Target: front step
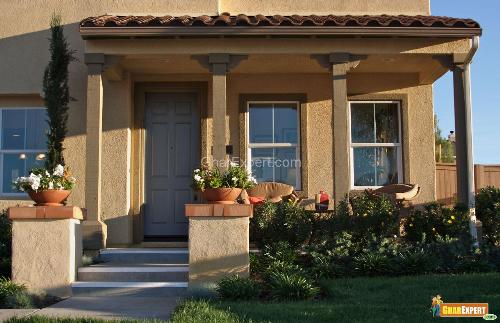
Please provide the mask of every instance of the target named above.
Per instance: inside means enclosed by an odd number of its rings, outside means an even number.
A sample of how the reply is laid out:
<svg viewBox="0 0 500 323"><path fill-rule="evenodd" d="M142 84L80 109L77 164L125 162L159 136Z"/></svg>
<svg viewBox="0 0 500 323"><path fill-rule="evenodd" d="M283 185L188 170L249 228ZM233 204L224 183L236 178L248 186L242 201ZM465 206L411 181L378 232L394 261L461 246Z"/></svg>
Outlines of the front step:
<svg viewBox="0 0 500 323"><path fill-rule="evenodd" d="M72 285L72 290L73 296L121 296L144 297L180 297L186 295L188 283L186 282L115 282L98 281L94 282L74 282Z"/></svg>
<svg viewBox="0 0 500 323"><path fill-rule="evenodd" d="M136 263L141 264L187 264L189 261L189 252L187 248L108 248L100 251L97 261L107 263L115 263L132 264Z"/></svg>
<svg viewBox="0 0 500 323"><path fill-rule="evenodd" d="M161 264L159 265L129 266L117 265L110 266L106 265L95 265L88 267L79 268L78 273L78 280L84 282L96 281L111 282L186 282L188 279L188 275L189 269L187 265L180 266L176 265L169 265Z"/></svg>

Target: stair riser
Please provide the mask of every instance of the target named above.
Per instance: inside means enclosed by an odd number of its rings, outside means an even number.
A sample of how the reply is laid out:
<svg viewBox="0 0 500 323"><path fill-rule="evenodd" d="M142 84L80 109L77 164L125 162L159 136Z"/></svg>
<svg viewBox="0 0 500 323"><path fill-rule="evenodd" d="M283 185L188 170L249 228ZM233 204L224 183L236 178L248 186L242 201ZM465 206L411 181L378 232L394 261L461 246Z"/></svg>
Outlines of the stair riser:
<svg viewBox="0 0 500 323"><path fill-rule="evenodd" d="M157 253L159 254L151 253L152 254L144 253L131 254L123 253L111 253L109 254L102 254L98 257L98 261L106 263L108 262L117 263L126 263L131 264L135 263L142 264L146 263L163 264L186 264L189 262L189 258L188 254L169 254Z"/></svg>
<svg viewBox="0 0 500 323"><path fill-rule="evenodd" d="M182 297L187 295L187 288L183 287L170 287L148 288L120 288L110 287L112 288L104 287L79 287L77 288L73 287L72 290L73 296L120 296L143 297Z"/></svg>
<svg viewBox="0 0 500 323"><path fill-rule="evenodd" d="M173 282L188 281L188 272L78 272L78 281L95 281L118 282Z"/></svg>

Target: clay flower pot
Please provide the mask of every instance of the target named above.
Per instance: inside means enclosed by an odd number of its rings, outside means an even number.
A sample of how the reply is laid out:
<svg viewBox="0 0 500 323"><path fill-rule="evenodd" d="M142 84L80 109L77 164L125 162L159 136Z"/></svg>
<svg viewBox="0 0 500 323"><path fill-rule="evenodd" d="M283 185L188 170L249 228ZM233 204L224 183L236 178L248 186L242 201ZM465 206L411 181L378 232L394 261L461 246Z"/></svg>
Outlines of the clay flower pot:
<svg viewBox="0 0 500 323"><path fill-rule="evenodd" d="M241 193L242 189L238 188L208 188L202 191L202 195L207 202L211 204L234 204L236 200Z"/></svg>
<svg viewBox="0 0 500 323"><path fill-rule="evenodd" d="M36 192L31 190L27 192L30 197L35 203L36 206L63 206L63 202L67 199L71 192L72 191L66 190L42 190Z"/></svg>

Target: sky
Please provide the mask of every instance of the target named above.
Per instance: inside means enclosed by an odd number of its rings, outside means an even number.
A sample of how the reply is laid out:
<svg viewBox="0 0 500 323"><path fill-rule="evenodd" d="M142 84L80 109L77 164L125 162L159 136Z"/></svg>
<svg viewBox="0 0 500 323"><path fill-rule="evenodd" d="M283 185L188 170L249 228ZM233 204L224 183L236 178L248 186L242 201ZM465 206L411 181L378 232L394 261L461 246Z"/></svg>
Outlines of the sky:
<svg viewBox="0 0 500 323"><path fill-rule="evenodd" d="M499 58L500 50L500 19L498 15L500 11L500 0L431 0L431 14L448 16L460 18L471 18L478 21L483 29L483 34L480 40L479 50L474 57L471 69L474 151L474 163L479 164L500 164L500 80L500 62ZM448 72L434 84L434 106L443 135L447 135L450 130L454 130L453 93L452 74Z"/></svg>

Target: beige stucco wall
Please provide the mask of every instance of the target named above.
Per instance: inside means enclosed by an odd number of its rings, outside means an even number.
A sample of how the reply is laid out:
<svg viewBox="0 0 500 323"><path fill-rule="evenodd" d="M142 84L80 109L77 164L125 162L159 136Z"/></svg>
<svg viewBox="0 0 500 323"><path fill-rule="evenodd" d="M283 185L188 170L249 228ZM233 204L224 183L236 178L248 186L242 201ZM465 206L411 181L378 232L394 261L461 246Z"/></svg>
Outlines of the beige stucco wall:
<svg viewBox="0 0 500 323"><path fill-rule="evenodd" d="M81 264L82 254L82 246L81 225L79 220L73 219L46 220L41 219L13 220L12 261L12 280L17 283L25 285L31 292L47 294L62 297L71 296L71 288L70 284L76 280L77 270Z"/></svg>

